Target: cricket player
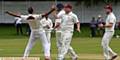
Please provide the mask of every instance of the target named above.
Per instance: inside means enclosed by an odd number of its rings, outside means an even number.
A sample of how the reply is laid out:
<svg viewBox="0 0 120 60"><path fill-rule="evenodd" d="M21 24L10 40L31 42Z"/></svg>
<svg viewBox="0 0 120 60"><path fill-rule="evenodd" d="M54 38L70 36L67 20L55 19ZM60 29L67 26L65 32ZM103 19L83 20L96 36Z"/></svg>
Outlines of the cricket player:
<svg viewBox="0 0 120 60"><path fill-rule="evenodd" d="M64 14L65 14L64 7L64 5L60 3L58 3L56 7L57 7L57 12L58 12L56 16L55 24L56 32L56 37L58 50L59 53L61 46L62 48L62 41L61 38L62 40L61 31L62 33L61 28L61 23L60 25L61 21L60 19L62 18L60 16ZM75 52L72 47L69 47L68 49L68 53L70 53L70 54L73 58L74 59L78 57L76 53Z"/></svg>
<svg viewBox="0 0 120 60"><path fill-rule="evenodd" d="M113 51L112 50L109 46L109 44L114 34L115 30L114 30L116 22L116 18L113 12L111 11L113 10L111 5L107 5L106 7L105 5L105 11L107 15L106 22L106 24L104 25L102 24L99 26L104 27L105 27L105 31L104 35L102 39L102 45L104 54L105 60L114 60L117 56L117 54Z"/></svg>
<svg viewBox="0 0 120 60"><path fill-rule="evenodd" d="M56 38L58 51L61 49L59 49L61 46L61 41L60 43L61 39L61 27L59 23L60 21L61 20L57 18L59 18L59 15L64 14L65 14L65 13L64 9L63 11L64 5L60 3L56 5L57 9L55 16L56 20L55 21L55 26L54 27L56 31ZM59 25L59 26L58 27L58 25Z"/></svg>
<svg viewBox="0 0 120 60"><path fill-rule="evenodd" d="M59 21L60 20L62 21L59 23L61 27L61 42L60 40L61 44L61 47L59 48L60 50L58 52L58 60L64 60L64 58L67 52L68 53L70 52L68 51L73 51L74 53L72 57L72 60L77 60L77 55L74 51L72 47L70 46L71 42L74 29L74 23L78 24L77 25L77 31L81 32L80 31L80 26L79 21L77 15L72 12L72 6L70 4L66 4L64 7L65 14L61 14L59 17Z"/></svg>
<svg viewBox="0 0 120 60"><path fill-rule="evenodd" d="M51 48L51 41L50 43L51 39L51 32L53 28L52 29L53 25L52 20L50 18L46 17L44 17L44 18L40 20L40 22L42 25L45 31L48 42Z"/></svg>
<svg viewBox="0 0 120 60"><path fill-rule="evenodd" d="M29 40L29 41L26 48L24 53L23 60L26 60L29 55L30 51L34 45L36 40L36 38L40 38L41 40L44 51L45 60L50 60L50 46L47 40L47 37L46 37L44 29L43 30L42 26L39 21L40 20L44 17L47 16L55 10L55 8L52 8L48 13L42 14L34 14L34 11L32 7L31 7L29 8L28 9L28 13L30 14L26 15L20 15L10 12L7 11L6 13L13 16L22 18L22 20L25 20L29 25L31 30L31 34Z"/></svg>
<svg viewBox="0 0 120 60"><path fill-rule="evenodd" d="M18 17L15 17L15 25L17 34L18 36L20 32L22 36L23 35L22 26L22 19Z"/></svg>

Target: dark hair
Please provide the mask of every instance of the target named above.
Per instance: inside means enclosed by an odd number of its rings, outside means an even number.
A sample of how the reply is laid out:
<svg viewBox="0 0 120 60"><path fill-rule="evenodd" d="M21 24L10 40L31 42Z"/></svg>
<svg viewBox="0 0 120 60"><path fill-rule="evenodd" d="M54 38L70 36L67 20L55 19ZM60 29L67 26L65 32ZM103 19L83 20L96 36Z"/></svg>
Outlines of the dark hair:
<svg viewBox="0 0 120 60"><path fill-rule="evenodd" d="M31 7L28 8L28 13L31 14L33 14L33 8Z"/></svg>
<svg viewBox="0 0 120 60"><path fill-rule="evenodd" d="M59 11L63 9L64 7L65 6L61 3L58 3L56 6L58 10Z"/></svg>

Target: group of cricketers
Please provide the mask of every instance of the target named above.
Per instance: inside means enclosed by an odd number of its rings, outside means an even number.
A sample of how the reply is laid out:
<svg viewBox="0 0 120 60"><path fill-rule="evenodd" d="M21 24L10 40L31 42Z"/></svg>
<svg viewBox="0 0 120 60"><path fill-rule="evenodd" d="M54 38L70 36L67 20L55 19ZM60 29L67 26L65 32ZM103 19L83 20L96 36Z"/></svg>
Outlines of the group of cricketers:
<svg viewBox="0 0 120 60"><path fill-rule="evenodd" d="M51 32L53 29L56 30L56 37L57 43L58 55L57 60L64 60L65 58L65 56L68 52L72 58L72 60L78 60L78 56L75 52L71 45L70 46L74 30L74 25L75 23L77 27L76 29L79 33L80 31L80 23L78 18L76 14L72 12L73 7L71 6L73 5L67 4L64 5L60 3L55 6L52 6L51 10L48 12L41 14L35 14L34 11L33 7L29 7L28 10L28 15L24 15L18 14L12 12L6 11L6 13L12 16L21 18L21 19L25 21L29 24L31 31L30 37L26 48L23 56L23 60L27 59L27 58L29 55L30 51L34 45L37 38L41 38L39 39L41 40L44 52L45 60L51 60L50 54L51 42L50 43L51 37ZM105 25L101 24L98 26L106 29L104 30L106 30L102 40L102 44L105 60L114 60L117 56L118 55L114 52L112 50L109 46L109 43L114 34L114 29L116 21L116 18L113 12L112 7L111 5L107 5L103 8L105 8L105 11L107 15L106 22L106 24ZM55 25L53 28L53 25L52 20L47 16L54 12L53 17L54 15L55 21Z"/></svg>

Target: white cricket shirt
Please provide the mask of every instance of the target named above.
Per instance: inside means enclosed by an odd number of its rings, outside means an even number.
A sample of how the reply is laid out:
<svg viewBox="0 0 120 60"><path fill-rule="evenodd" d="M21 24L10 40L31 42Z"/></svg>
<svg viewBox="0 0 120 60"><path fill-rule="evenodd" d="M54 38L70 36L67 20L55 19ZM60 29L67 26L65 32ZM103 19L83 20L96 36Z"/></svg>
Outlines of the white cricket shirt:
<svg viewBox="0 0 120 60"><path fill-rule="evenodd" d="M108 23L113 23L113 26L111 28L107 28L106 26L105 30L108 31L114 31L115 26L116 22L116 18L114 14L112 12L107 16L106 21L106 25L110 24Z"/></svg>
<svg viewBox="0 0 120 60"><path fill-rule="evenodd" d="M47 31L50 31L51 32L53 25L52 21L49 17L46 21L46 18L44 18L40 20L40 22L44 28L46 32ZM46 27L44 27L48 25L50 28L49 29Z"/></svg>
<svg viewBox="0 0 120 60"><path fill-rule="evenodd" d="M74 31L74 24L79 22L77 15L72 12L68 13L70 14L64 14L60 16L61 20L61 30L63 31L67 31L65 30L70 31Z"/></svg>
<svg viewBox="0 0 120 60"><path fill-rule="evenodd" d="M66 11L62 10L57 14L57 17L60 19L56 19L55 22L55 27L57 23L61 23L61 18L60 20L61 17L60 16L66 13L64 12ZM56 27L56 31L60 32L61 30L61 24L57 29Z"/></svg>
<svg viewBox="0 0 120 60"><path fill-rule="evenodd" d="M22 20L28 21L27 22L29 25L31 30L39 30L44 32L44 28L43 30L42 23L41 25L39 21L41 20L42 16L41 14L29 14L27 15L21 15ZM34 17L34 19L27 19L31 16L32 17Z"/></svg>
<svg viewBox="0 0 120 60"><path fill-rule="evenodd" d="M21 24L22 23L22 19L18 17L15 17L16 23L17 24Z"/></svg>

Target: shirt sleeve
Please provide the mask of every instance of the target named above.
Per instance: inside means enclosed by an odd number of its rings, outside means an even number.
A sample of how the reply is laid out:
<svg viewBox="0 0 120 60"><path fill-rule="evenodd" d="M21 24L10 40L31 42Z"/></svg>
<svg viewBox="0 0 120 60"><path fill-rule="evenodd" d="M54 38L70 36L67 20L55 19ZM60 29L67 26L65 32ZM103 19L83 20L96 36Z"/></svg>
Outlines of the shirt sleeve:
<svg viewBox="0 0 120 60"><path fill-rule="evenodd" d="M64 14L66 13L62 10L63 11L60 11L57 15L58 19L59 18Z"/></svg>
<svg viewBox="0 0 120 60"><path fill-rule="evenodd" d="M78 23L79 21L77 15L74 15L73 18L74 23Z"/></svg>
<svg viewBox="0 0 120 60"><path fill-rule="evenodd" d="M21 20L27 20L27 17L29 16L25 15L21 15L20 18L21 16Z"/></svg>
<svg viewBox="0 0 120 60"><path fill-rule="evenodd" d="M109 23L114 23L115 22L115 18L111 17L109 20Z"/></svg>
<svg viewBox="0 0 120 60"><path fill-rule="evenodd" d="M42 14L38 14L40 15L36 15L36 18L39 18L40 21L42 18Z"/></svg>

